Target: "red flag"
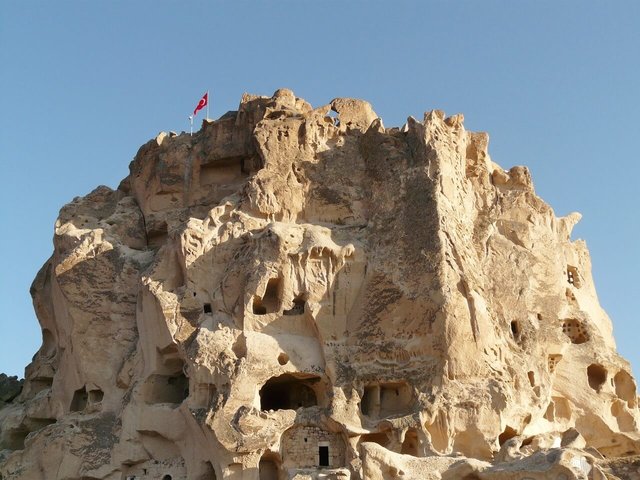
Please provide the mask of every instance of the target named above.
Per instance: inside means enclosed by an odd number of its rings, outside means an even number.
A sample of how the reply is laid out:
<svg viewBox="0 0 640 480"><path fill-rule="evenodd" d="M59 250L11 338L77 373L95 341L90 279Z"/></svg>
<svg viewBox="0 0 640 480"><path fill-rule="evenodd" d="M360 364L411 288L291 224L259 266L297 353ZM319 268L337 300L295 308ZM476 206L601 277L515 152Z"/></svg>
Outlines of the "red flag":
<svg viewBox="0 0 640 480"><path fill-rule="evenodd" d="M208 102L208 92L203 95L193 112L194 117L196 115L198 111L207 106Z"/></svg>

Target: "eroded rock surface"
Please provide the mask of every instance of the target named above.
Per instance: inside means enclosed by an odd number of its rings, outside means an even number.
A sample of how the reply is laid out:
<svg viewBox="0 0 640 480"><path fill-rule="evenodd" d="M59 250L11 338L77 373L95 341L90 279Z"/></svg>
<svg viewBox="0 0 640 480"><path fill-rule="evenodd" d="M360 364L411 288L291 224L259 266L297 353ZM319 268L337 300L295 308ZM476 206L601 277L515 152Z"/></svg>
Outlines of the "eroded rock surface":
<svg viewBox="0 0 640 480"><path fill-rule="evenodd" d="M340 98L316 109L286 89L269 97L244 95L238 110L208 122L195 135L164 133L141 147L117 191L103 186L63 207L56 223L53 254L36 277L31 291L43 334L43 345L28 368L22 393L0 411L2 479L358 479L604 479L636 464L613 458L640 454L638 398L628 363L616 353L610 320L597 301L586 243L569 239L579 213L560 218L536 195L526 167L501 168L489 158L487 134L466 132L461 114L449 117L436 110L399 128L386 128L366 101Z"/></svg>
<svg viewBox="0 0 640 480"><path fill-rule="evenodd" d="M20 380L15 376L8 376L2 372L0 375L0 408L5 406L13 401L21 392L24 380Z"/></svg>

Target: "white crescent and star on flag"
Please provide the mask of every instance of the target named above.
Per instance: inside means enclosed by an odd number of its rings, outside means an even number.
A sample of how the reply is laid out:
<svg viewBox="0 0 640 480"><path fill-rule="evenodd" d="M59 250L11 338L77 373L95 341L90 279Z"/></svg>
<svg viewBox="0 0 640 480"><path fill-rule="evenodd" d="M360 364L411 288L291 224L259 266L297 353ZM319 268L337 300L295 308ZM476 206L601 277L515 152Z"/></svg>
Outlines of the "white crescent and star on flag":
<svg viewBox="0 0 640 480"><path fill-rule="evenodd" d="M200 110L206 106L208 102L208 92L203 95L203 96L198 103L198 104L194 110L193 115L195 116L199 110Z"/></svg>

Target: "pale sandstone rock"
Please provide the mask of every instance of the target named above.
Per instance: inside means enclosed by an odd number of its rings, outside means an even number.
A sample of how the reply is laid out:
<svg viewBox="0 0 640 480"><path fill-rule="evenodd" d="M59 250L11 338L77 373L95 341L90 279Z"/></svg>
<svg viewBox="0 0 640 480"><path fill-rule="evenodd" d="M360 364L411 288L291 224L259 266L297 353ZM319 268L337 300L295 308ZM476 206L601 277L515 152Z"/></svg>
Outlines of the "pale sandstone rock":
<svg viewBox="0 0 640 480"><path fill-rule="evenodd" d="M244 94L239 109L204 125L194 136L162 133L141 147L117 191L103 186L64 207L56 223L53 255L38 273L31 291L43 334L43 345L28 368L22 393L0 411L2 479L361 479L559 479L602 478L633 467L610 458L640 453L636 384L627 362L616 353L611 322L597 301L586 243L569 239L579 213L560 218L536 195L526 166L504 170L488 157L488 134L465 131L462 114L449 117L437 110L426 113L422 122L410 117L403 128L386 128L367 102L341 98L316 109L284 88L269 98Z"/></svg>

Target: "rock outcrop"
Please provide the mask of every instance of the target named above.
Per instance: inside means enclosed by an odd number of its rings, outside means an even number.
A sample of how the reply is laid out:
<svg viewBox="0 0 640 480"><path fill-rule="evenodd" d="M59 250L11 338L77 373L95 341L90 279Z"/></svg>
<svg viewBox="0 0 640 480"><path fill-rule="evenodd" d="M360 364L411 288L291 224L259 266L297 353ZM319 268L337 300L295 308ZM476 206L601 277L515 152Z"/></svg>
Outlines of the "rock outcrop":
<svg viewBox="0 0 640 480"><path fill-rule="evenodd" d="M1 408L12 402L21 392L24 380L20 380L15 376L10 377L3 373L0 373L0 408Z"/></svg>
<svg viewBox="0 0 640 480"><path fill-rule="evenodd" d="M376 479L605 479L634 463L616 458L640 454L638 397L628 363L616 353L611 322L597 301L586 243L569 238L580 214L559 218L535 193L527 167L502 168L489 159L487 134L466 132L462 115L447 116L435 109L399 128L386 128L366 101L339 98L317 109L285 89L269 97L244 95L238 110L204 123L196 135L164 133L141 147L117 191L103 186L63 207L55 227L54 252L35 278L31 292L43 335L42 347L27 368L23 392L0 411L1 479Z"/></svg>

